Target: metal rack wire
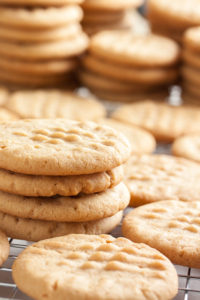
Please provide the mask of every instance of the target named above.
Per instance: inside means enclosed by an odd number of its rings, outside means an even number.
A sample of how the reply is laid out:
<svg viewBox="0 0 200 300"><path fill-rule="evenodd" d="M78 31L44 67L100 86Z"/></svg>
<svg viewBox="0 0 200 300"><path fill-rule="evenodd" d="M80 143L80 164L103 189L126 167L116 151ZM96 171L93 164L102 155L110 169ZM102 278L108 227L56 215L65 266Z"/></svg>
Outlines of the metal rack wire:
<svg viewBox="0 0 200 300"><path fill-rule="evenodd" d="M0 269L0 299L11 299L26 300L30 300L30 298L22 293L18 289L14 283L12 277L12 272L11 268L14 261L21 251L26 248L29 243L25 241L19 240L15 240L11 239L9 240L10 246L10 254L8 259ZM176 296L174 300L200 300L200 269L193 269L185 267L180 266L176 266L179 278L179 292L177 296ZM113 236L120 236L121 234L120 226L118 226L112 233Z"/></svg>

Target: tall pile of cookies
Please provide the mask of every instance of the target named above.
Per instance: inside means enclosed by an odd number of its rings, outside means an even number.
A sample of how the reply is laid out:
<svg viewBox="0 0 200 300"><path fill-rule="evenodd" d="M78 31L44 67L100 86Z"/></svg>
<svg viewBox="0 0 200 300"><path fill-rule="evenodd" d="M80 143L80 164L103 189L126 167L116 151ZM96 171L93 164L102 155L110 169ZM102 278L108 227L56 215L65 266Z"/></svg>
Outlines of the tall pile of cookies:
<svg viewBox="0 0 200 300"><path fill-rule="evenodd" d="M0 129L0 228L10 237L34 241L72 233L80 233L97 234L109 232L121 221L123 209L129 204L130 196L128 190L122 181L123 177L123 169L121 165L127 160L130 154L130 145L125 137L111 128L92 122L67 121L63 119L40 119L36 120L32 119L1 123Z"/></svg>
<svg viewBox="0 0 200 300"><path fill-rule="evenodd" d="M82 23L84 30L87 34L91 35L103 30L107 29L111 30L112 29L130 29L132 23L131 16L131 10L135 9L140 6L143 2L143 0L108 0L110 1L102 0L85 0L82 5L84 13L84 17Z"/></svg>
<svg viewBox="0 0 200 300"><path fill-rule="evenodd" d="M164 99L168 94L168 89L171 84L175 83L178 77L179 46L173 41L166 38L151 34L140 36L135 35L130 31L103 31L91 37L88 53L82 58L82 71L80 71L80 81L86 86L98 97L104 99L118 101L133 101L151 97L154 99Z"/></svg>
<svg viewBox="0 0 200 300"><path fill-rule="evenodd" d="M195 27L190 29L189 29L185 32L183 40L183 45L182 64L183 62L182 69L182 76L183 96L183 101L186 103L191 104L195 104L199 105L200 103L200 27Z"/></svg>
<svg viewBox="0 0 200 300"><path fill-rule="evenodd" d="M22 0L24 1L4 0L0 4L0 81L6 84L19 87L24 86L43 87L68 85L72 85L71 74L76 69L77 61L77 57L84 52L88 44L88 39L81 29L80 22L83 16L83 12L79 5L83 0L64 0L60 1L54 0L48 1L42 0L36 1Z"/></svg>
<svg viewBox="0 0 200 300"><path fill-rule="evenodd" d="M200 4L199 0L172 0L174 1L168 0L148 0L147 5L148 3L148 16L153 32L169 37L175 40L180 43L182 43L182 39L184 31L191 27L200 25Z"/></svg>

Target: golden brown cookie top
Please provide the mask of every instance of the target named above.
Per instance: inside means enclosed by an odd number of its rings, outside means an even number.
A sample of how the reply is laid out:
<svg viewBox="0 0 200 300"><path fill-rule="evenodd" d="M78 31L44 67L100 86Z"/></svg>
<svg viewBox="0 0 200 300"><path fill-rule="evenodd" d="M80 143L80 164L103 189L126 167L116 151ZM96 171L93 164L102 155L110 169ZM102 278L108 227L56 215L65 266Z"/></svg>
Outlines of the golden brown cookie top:
<svg viewBox="0 0 200 300"><path fill-rule="evenodd" d="M168 104L147 100L124 105L118 108L112 115L113 118L119 120L123 122L128 123L139 126L149 131L154 135L157 140L166 142L170 142L172 141L181 135L192 132L198 132L200 127L200 109L197 107L188 106L186 107L177 107L168 105Z"/></svg>
<svg viewBox="0 0 200 300"><path fill-rule="evenodd" d="M174 64L178 62L179 56L179 48L177 44L173 41L167 38L159 36L152 34L140 36L136 35L129 31L102 31L92 37L90 44L89 49L92 53L100 57L108 59L114 62L132 66L154 67L169 66Z"/></svg>
<svg viewBox="0 0 200 300"><path fill-rule="evenodd" d="M125 172L125 182L129 189L131 194L131 202L132 206L138 206L153 202L172 199L187 201L199 200L200 187L198 183L200 174L200 165L196 163L183 158L173 157L169 155L142 155L140 156L132 156L125 165L124 174Z"/></svg>
<svg viewBox="0 0 200 300"><path fill-rule="evenodd" d="M126 216L123 223L123 234L135 242L141 243L142 242L160 251L170 259L173 263L183 265L190 267L199 268L200 266L199 258L200 252L199 244L200 224L200 202L198 201L187 202L171 200L169 201L163 201L142 206L135 209Z"/></svg>
<svg viewBox="0 0 200 300"><path fill-rule="evenodd" d="M38 175L75 175L96 173L108 170L122 164L128 159L131 150L128 141L125 137L109 127L91 122L84 122L70 121L63 119L32 119L9 122L4 122L0 124L0 167L9 170L19 173Z"/></svg>
<svg viewBox="0 0 200 300"><path fill-rule="evenodd" d="M129 299L133 299L133 294L135 300L153 300L159 293L159 300L165 300L173 298L177 292L177 277L175 269L169 261L161 254L157 251L143 244L136 244L124 238L114 238L108 235L70 235L62 237L46 240L32 245L25 250L18 258L15 262L13 268L13 274L15 282L21 289L32 297L42 300L42 295L46 295L49 300L63 297L67 294L69 300L74 299L79 299L83 298L89 300L95 299L104 300L108 299L112 300ZM37 264L37 270L34 269Z"/></svg>
<svg viewBox="0 0 200 300"><path fill-rule="evenodd" d="M58 90L25 90L23 91L16 91L10 95L6 104L6 107L18 115L22 118L66 118L66 119L82 121L87 120L96 120L106 115L106 111L104 107L101 103L94 99L84 98L74 93L67 92Z"/></svg>

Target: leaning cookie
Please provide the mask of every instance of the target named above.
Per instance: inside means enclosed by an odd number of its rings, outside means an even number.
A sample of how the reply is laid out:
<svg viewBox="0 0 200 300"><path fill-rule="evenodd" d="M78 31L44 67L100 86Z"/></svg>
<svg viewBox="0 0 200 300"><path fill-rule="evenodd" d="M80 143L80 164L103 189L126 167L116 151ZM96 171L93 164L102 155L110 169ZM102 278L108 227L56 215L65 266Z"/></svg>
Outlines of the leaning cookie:
<svg viewBox="0 0 200 300"><path fill-rule="evenodd" d="M146 205L135 209L125 217L123 224L123 233L125 237L129 238L135 242L148 244L150 246L160 251L170 259L173 263L190 267L200 268L200 262L199 258L200 254L200 248L199 246L200 240L199 236L200 232L200 201L193 201L187 202L171 200L172 201L163 201Z"/></svg>
<svg viewBox="0 0 200 300"><path fill-rule="evenodd" d="M176 139L172 146L172 153L177 156L183 157L197 162L200 163L200 152L199 148L200 142L200 134L197 133L197 134L186 135Z"/></svg>
<svg viewBox="0 0 200 300"><path fill-rule="evenodd" d="M125 172L125 182L131 194L131 198L130 205L135 207L149 203L159 201L173 199L186 201L199 200L200 188L199 184L200 170L200 165L196 163L183 158L174 157L167 155L142 155L140 156L132 156L125 165L124 174Z"/></svg>
<svg viewBox="0 0 200 300"><path fill-rule="evenodd" d="M129 141L132 149L132 153L135 154L151 153L155 150L156 146L156 142L155 139L152 134L151 134L147 131L137 126L132 125L130 124L126 124L116 120L109 118L99 119L98 123L105 125L107 125L111 127L125 135Z"/></svg>
<svg viewBox="0 0 200 300"><path fill-rule="evenodd" d="M195 107L179 107L171 106L167 104L147 100L149 101L142 101L134 103L123 105L116 110L112 115L113 118L118 120L122 122L128 123L139 126L151 132L155 137L158 141L167 142L172 142L178 137L184 134L191 132L198 132L200 124L200 109Z"/></svg>
<svg viewBox="0 0 200 300"><path fill-rule="evenodd" d="M66 299L66 294L68 300L80 299L117 300L125 299L144 300L151 300L158 299L159 294L159 300L167 300L171 299L176 295L178 287L178 280L175 269L168 259L157 251L144 244L136 244L124 238L117 238L107 235L82 235L71 235L42 241L30 246L18 257L13 266L13 277L15 282L20 289L31 297L38 300L46 298L50 300L57 299Z"/></svg>

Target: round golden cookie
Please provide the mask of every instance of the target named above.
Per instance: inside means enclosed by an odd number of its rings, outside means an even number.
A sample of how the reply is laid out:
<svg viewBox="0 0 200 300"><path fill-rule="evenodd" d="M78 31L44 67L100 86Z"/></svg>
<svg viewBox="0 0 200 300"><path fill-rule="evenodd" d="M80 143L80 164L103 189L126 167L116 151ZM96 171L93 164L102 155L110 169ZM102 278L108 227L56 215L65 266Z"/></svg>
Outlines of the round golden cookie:
<svg viewBox="0 0 200 300"><path fill-rule="evenodd" d="M82 0L1 0L1 4L8 5L23 6L21 5L28 6L62 6L72 4L80 4L84 1Z"/></svg>
<svg viewBox="0 0 200 300"><path fill-rule="evenodd" d="M31 9L23 8L18 8L0 6L0 24L7 26L16 28L19 27L27 29L29 28L36 29L55 28L63 25L81 21L83 15L82 11L80 7L76 5L69 5L65 6L57 7L35 8Z"/></svg>
<svg viewBox="0 0 200 300"><path fill-rule="evenodd" d="M152 19L160 20L160 22L169 24L173 24L173 27L177 29L184 30L188 28L193 26L200 25L200 17L199 0L177 0L173 1L169 0L149 0L148 3L148 14L151 20Z"/></svg>
<svg viewBox="0 0 200 300"><path fill-rule="evenodd" d="M9 253L10 248L8 240L5 234L1 230L0 232L0 266L7 260Z"/></svg>
<svg viewBox="0 0 200 300"><path fill-rule="evenodd" d="M124 183L120 183L120 184L103 192L87 195L80 195L76 197L28 197L0 192L0 211L10 215L22 218L47 221L64 222L85 222L97 220L111 216L124 209L128 206L130 198L129 192Z"/></svg>
<svg viewBox="0 0 200 300"><path fill-rule="evenodd" d="M29 28L28 29L24 28L20 28L3 26L0 27L0 39L6 41L16 42L31 43L42 43L46 42L53 41L68 39L76 35L80 34L81 30L80 24L76 23L71 23L73 24L68 24L61 26L53 28L43 29L38 29L34 30Z"/></svg>
<svg viewBox="0 0 200 300"><path fill-rule="evenodd" d="M194 200L198 201L199 199L200 187L198 183L200 172L200 165L183 158L174 157L166 155L142 155L140 156L132 156L125 165L124 173L125 177L124 183L125 182L131 194L131 200L130 204L135 207L149 203L159 201L172 199L177 200L190 201Z"/></svg>
<svg viewBox="0 0 200 300"><path fill-rule="evenodd" d="M34 75L32 76L30 78L30 82L34 76L35 75L40 78L42 75L45 79L53 75L57 76L67 74L71 71L76 69L77 65L77 59L73 58L67 59L60 59L45 61L38 61L31 62L15 59L11 59L7 57L0 57L0 69L5 72L10 73L16 74L23 77L24 74L27 78L27 75ZM41 81L42 83L43 79L43 77ZM34 83L34 78L33 81Z"/></svg>
<svg viewBox="0 0 200 300"><path fill-rule="evenodd" d="M73 234L62 237L45 240L32 245L22 252L13 265L13 277L17 287L34 299L42 300L44 294L49 300L58 299L63 299L67 296L69 300L76 299L88 299L111 300L130 299L139 300L151 300L155 299L159 296L160 300L172 299L176 295L178 288L178 280L175 268L166 257L156 250L144 244L136 244L125 238L117 238L107 235L77 235Z"/></svg>
<svg viewBox="0 0 200 300"><path fill-rule="evenodd" d="M136 126L131 125L123 123L119 121L112 119L104 118L99 121L100 125L101 124L107 125L122 133L126 136L130 143L132 149L132 153L135 154L150 153L154 151L156 147L156 142L154 137L148 132Z"/></svg>
<svg viewBox="0 0 200 300"><path fill-rule="evenodd" d="M88 44L88 40L87 36L83 33L82 33L72 38L67 40L63 40L45 43L29 44L15 44L7 42L0 42L0 55L11 58L20 59L24 61L50 60L51 59L61 59L70 57L81 54L86 49Z"/></svg>
<svg viewBox="0 0 200 300"><path fill-rule="evenodd" d="M182 53L182 58L183 62L187 64L187 65L192 67L193 68L199 68L200 70L200 55L198 55L198 54L187 49L184 49Z"/></svg>
<svg viewBox="0 0 200 300"><path fill-rule="evenodd" d="M135 209L126 216L123 223L123 232L124 236L138 243L144 243L158 250L165 255L175 264L198 268L200 267L199 257L200 253L199 243L200 225L200 205L199 201L193 201L187 202L172 200L170 201L163 201L146 205ZM193 200L192 195L190 200Z"/></svg>
<svg viewBox="0 0 200 300"><path fill-rule="evenodd" d="M0 168L12 171L19 173L37 175L51 175L55 176L89 174L101 172L114 168L122 164L128 159L131 150L128 141L125 137L109 127L91 122L87 121L83 122L64 120L66 119L31 119L29 120L22 120L10 122L4 122L0 124Z"/></svg>
<svg viewBox="0 0 200 300"><path fill-rule="evenodd" d="M8 98L9 94L9 92L7 88L2 86L0 86L0 106L4 105L6 102Z"/></svg>
<svg viewBox="0 0 200 300"><path fill-rule="evenodd" d="M199 149L200 145L200 134L196 133L196 134L185 135L185 136L180 137L176 140L175 141L172 146L172 153L177 156L183 157L188 159L193 160L199 163L200 161L200 153ZM200 101L199 99L199 103L200 105Z"/></svg>
<svg viewBox="0 0 200 300"><path fill-rule="evenodd" d="M191 50L199 53L199 58L200 56L200 26L199 27L197 27L191 28L186 31L184 35L184 40L183 38L184 45L185 47L191 49ZM199 21L199 26L200 24L200 22Z"/></svg>
<svg viewBox="0 0 200 300"><path fill-rule="evenodd" d="M125 32L119 31L104 31L99 33L92 37L89 47L89 51L93 54L103 59L103 58L115 63L131 66L152 67L160 67L171 66L177 63L180 54L178 45L173 41L169 39L159 36L151 34L138 36L130 31Z"/></svg>
<svg viewBox="0 0 200 300"><path fill-rule="evenodd" d="M101 219L96 221L84 222L72 222L64 222L42 221L38 220L26 219L16 217L0 212L0 226L6 233L10 237L16 239L20 239L30 241L36 241L43 240L49 238L75 233L84 234L97 234L108 233L112 231L120 222L122 218L122 210L116 214L110 217Z"/></svg>
<svg viewBox="0 0 200 300"><path fill-rule="evenodd" d="M152 85L167 84L171 83L177 80L178 76L178 72L177 72L176 68L167 68L169 69L163 68L136 68L119 65L119 66L113 63L111 64L109 60L103 59L99 59L99 58L89 54L82 59L82 64L85 69L91 72L93 72L102 76L106 76L109 78L123 81L124 82L144 84Z"/></svg>
<svg viewBox="0 0 200 300"><path fill-rule="evenodd" d="M166 142L170 142L180 136L189 132L198 132L200 127L200 109L192 107L179 107L171 106L167 104L150 101L143 101L124 105L118 108L112 115L113 118L123 122L139 126L149 131L154 135L157 140Z"/></svg>
<svg viewBox="0 0 200 300"><path fill-rule="evenodd" d="M82 6L84 10L100 10L105 11L116 11L123 10L140 6L143 2L143 0L108 0L110 1L102 0L85 0Z"/></svg>
<svg viewBox="0 0 200 300"><path fill-rule="evenodd" d="M63 90L55 90L24 90L18 91L11 93L5 105L5 107L11 111L16 114L21 118L64 118L68 119L81 121L88 120L96 120L105 116L106 115L106 111L104 107L101 103L94 99L90 98L84 98L75 93L68 92Z"/></svg>
<svg viewBox="0 0 200 300"><path fill-rule="evenodd" d="M86 175L62 176L41 176L27 175L11 172L0 168L0 190L8 193L20 195L24 196L43 197L50 197L58 195L67 196L75 196L81 193L86 194L91 194L101 192L113 187L121 182L123 178L123 170L122 165L118 167L106 172L97 173Z"/></svg>

